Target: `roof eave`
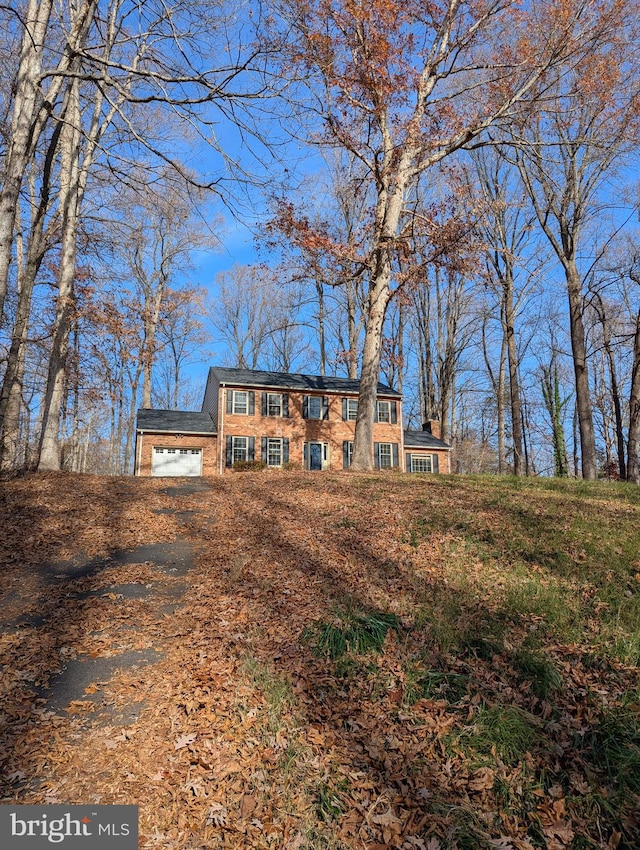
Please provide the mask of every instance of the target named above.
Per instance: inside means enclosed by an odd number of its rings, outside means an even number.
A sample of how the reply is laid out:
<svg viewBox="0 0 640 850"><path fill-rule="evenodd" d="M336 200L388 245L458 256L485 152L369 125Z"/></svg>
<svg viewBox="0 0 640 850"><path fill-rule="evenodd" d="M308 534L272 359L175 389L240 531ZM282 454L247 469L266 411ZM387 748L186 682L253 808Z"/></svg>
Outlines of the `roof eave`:
<svg viewBox="0 0 640 850"><path fill-rule="evenodd" d="M165 430L152 427L136 427L136 433L145 434L167 434L189 436L217 436L217 431L196 431L175 429Z"/></svg>

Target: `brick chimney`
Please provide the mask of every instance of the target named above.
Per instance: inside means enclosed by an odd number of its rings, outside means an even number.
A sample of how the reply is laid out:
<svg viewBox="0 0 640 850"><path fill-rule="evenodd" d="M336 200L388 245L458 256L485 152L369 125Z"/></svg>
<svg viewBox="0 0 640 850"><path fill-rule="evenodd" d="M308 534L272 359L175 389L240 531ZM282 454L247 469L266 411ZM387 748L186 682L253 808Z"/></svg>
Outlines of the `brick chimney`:
<svg viewBox="0 0 640 850"><path fill-rule="evenodd" d="M431 419L423 422L422 426L422 430L430 433L438 439L441 439L441 424L439 420L435 420Z"/></svg>

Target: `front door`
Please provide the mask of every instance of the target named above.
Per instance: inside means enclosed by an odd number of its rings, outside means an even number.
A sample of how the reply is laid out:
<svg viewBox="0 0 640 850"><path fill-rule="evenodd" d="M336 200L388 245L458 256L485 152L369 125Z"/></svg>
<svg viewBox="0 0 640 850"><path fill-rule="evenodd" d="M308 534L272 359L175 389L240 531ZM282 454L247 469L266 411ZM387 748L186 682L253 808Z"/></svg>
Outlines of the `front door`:
<svg viewBox="0 0 640 850"><path fill-rule="evenodd" d="M320 443L309 443L309 470L322 470L322 463L323 445Z"/></svg>

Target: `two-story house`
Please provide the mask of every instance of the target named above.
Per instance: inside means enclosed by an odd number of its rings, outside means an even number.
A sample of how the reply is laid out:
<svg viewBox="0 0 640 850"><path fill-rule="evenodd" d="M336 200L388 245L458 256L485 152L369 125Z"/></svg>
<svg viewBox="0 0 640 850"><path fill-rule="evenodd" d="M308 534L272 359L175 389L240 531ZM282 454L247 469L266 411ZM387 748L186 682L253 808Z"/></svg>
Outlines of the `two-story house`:
<svg viewBox="0 0 640 850"><path fill-rule="evenodd" d="M358 405L359 381L341 378L212 367L209 371L201 412L139 409L136 427L135 475L203 475L224 474L239 462L258 460L270 467L291 466L310 470L343 469L350 466ZM431 432L404 432L402 421L402 396L381 382L378 386L374 434L374 460L377 468L395 468L417 472L448 472L450 447Z"/></svg>

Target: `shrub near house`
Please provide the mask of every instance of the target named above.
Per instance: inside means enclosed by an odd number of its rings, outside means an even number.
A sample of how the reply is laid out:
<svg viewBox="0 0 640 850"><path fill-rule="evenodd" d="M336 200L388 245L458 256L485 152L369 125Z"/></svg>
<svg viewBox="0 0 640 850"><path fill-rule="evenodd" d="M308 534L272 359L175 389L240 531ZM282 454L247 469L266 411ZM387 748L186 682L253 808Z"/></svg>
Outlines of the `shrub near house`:
<svg viewBox="0 0 640 850"><path fill-rule="evenodd" d="M177 475L193 476L218 474L256 462L267 467L318 470L349 468L351 460L358 405L359 382L351 379L212 367L209 373L201 412L139 410L136 429L136 475L172 476ZM424 472L449 472L449 447L431 433L402 431L402 396L383 384L379 384L374 431L374 460L377 468Z"/></svg>

